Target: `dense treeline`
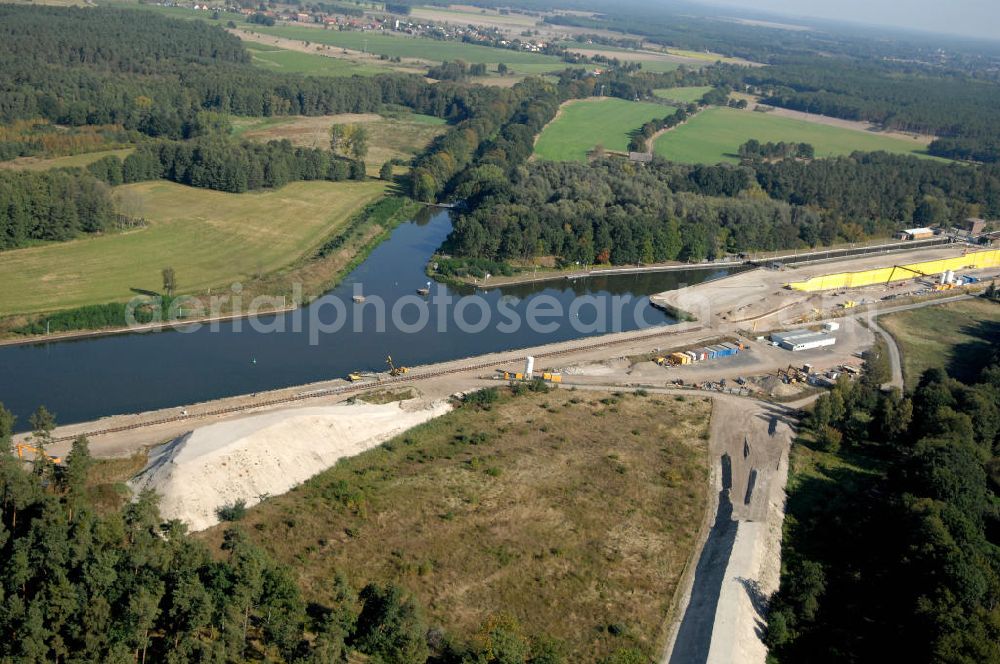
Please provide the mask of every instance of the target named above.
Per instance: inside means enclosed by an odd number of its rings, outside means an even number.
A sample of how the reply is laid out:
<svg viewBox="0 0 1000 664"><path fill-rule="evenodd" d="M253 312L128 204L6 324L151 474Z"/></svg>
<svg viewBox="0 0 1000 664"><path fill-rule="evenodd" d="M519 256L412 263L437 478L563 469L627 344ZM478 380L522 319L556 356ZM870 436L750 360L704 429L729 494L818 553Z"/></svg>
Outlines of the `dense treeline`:
<svg viewBox="0 0 1000 664"><path fill-rule="evenodd" d="M502 662L509 664L559 664L565 661L556 642L543 638L527 639L518 623L497 613L483 624L478 638L466 644L429 625L420 607L398 585L369 584L357 592L341 574L328 579L327 604L305 602L290 567L276 563L237 528L226 530L220 556L215 556L178 521L161 520L154 495L146 491L120 509L94 498L116 493L92 482L93 461L86 438L78 438L60 466L40 456L28 471L11 450L14 417L0 405L0 619L0 629L17 637L0 641L0 659L28 664L58 661L105 662L185 662L238 663L250 661L326 664L356 660L359 652L368 662L452 664ZM53 416L41 407L32 417L33 443L45 449L55 424Z"/></svg>
<svg viewBox="0 0 1000 664"><path fill-rule="evenodd" d="M888 378L886 369L870 372L858 383L842 382L818 400L807 421L813 446L838 456L835 461L823 465L827 480L803 478L789 495L789 527L783 546L781 589L771 603L767 639L776 661L842 662L847 661L894 661L977 664L1000 661L1000 565L997 470L1000 459L1000 355L995 345L986 352L980 375L965 385L938 369L927 370L913 394L880 391L879 384Z"/></svg>
<svg viewBox="0 0 1000 664"><path fill-rule="evenodd" d="M625 263L714 258L725 253L825 245L885 234L911 224L949 224L969 216L1000 215L1000 167L975 168L902 156L858 153L850 157L806 162L794 159L748 162L740 166L684 166L657 159L646 165L633 165L619 159L607 159L590 164L537 162L505 174L487 169L472 171L462 187L469 194L468 209L458 218L444 250L461 257L507 260L552 254L567 261Z"/></svg>
<svg viewBox="0 0 1000 664"><path fill-rule="evenodd" d="M204 22L178 20L143 11L96 8L87 9L5 5L0 6L0 122L39 118L66 125L116 125L152 136L183 138L198 135L197 114L206 109L234 115L265 116L285 114L317 115L374 111L391 104L407 106L419 112L458 121L467 116L469 91L458 85L432 85L416 76L392 75L342 78L308 77L268 72L254 67L238 38Z"/></svg>
<svg viewBox="0 0 1000 664"><path fill-rule="evenodd" d="M90 175L78 172L57 170L39 172L0 170L0 250L21 247L32 241L57 241L70 239L81 233L92 233L107 230L114 221L113 204L107 187Z"/></svg>
<svg viewBox="0 0 1000 664"><path fill-rule="evenodd" d="M771 197L794 204L825 208L842 218L866 225L875 220L886 220L897 227L912 220L920 225L951 224L970 216L1000 217L1000 165L975 167L883 153L856 153L848 157L816 160L808 163L792 160L753 165L758 183Z"/></svg>
<svg viewBox="0 0 1000 664"><path fill-rule="evenodd" d="M812 144L780 141L761 143L754 138L739 146L738 155L743 160L755 161L760 160L780 160L788 158L811 159L815 158L815 150Z"/></svg>
<svg viewBox="0 0 1000 664"><path fill-rule="evenodd" d="M105 157L87 167L91 174L112 185L162 178L191 186L237 193L264 188L278 188L292 181L307 180L361 180L366 177L365 162L338 157L328 150L293 146L287 139L265 143L239 142L220 135L186 141L161 141L143 144L123 160L113 155Z"/></svg>
<svg viewBox="0 0 1000 664"><path fill-rule="evenodd" d="M656 118L642 125L630 140L628 150L632 152L649 152L649 140L658 132L664 129L670 129L683 123L698 110L698 104L689 104L679 108L672 113L662 118Z"/></svg>

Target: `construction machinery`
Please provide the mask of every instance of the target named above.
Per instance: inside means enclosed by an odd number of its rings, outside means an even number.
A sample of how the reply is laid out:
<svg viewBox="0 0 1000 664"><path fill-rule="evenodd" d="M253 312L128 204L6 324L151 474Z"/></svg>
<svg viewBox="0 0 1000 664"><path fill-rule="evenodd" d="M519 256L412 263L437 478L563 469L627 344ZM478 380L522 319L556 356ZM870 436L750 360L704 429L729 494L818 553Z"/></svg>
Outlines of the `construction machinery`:
<svg viewBox="0 0 1000 664"><path fill-rule="evenodd" d="M787 368L778 370L777 375L786 382L792 384L800 382L805 382L808 376L801 370L799 368L789 364Z"/></svg>
<svg viewBox="0 0 1000 664"><path fill-rule="evenodd" d="M408 373L409 368L404 366L396 366L393 361L390 354L386 359L386 363L389 368L389 372L390 376L399 376Z"/></svg>
<svg viewBox="0 0 1000 664"><path fill-rule="evenodd" d="M922 271L906 265L894 265L885 283L887 286L892 280L897 270L913 273L919 277L927 278L931 276Z"/></svg>
<svg viewBox="0 0 1000 664"><path fill-rule="evenodd" d="M40 448L23 443L16 443L15 448L19 460L25 460L25 454L28 453L34 454L35 459L42 456L51 462L58 465L62 463L61 457L52 456L47 454Z"/></svg>
<svg viewBox="0 0 1000 664"><path fill-rule="evenodd" d="M350 372L347 377L351 382L357 382L362 380L366 377L364 375L358 372Z"/></svg>

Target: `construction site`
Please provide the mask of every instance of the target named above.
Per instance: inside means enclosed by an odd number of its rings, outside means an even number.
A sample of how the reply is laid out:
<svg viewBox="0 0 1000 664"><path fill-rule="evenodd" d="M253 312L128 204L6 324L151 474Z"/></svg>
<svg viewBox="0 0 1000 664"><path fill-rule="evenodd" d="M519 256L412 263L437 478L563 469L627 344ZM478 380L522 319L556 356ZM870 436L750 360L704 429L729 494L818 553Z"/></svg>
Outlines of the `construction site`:
<svg viewBox="0 0 1000 664"><path fill-rule="evenodd" d="M894 342L878 328L877 315L967 298L1000 274L1000 251L974 252L954 245L894 254L775 269L761 268L651 297L653 306L685 314L683 323L421 366L403 366L387 356L385 372L359 373L314 384L59 427L45 454L64 457L73 438L86 434L96 457L122 457L149 450L149 464L132 484L164 493L167 512L200 529L214 524L217 507L239 499L251 505L274 492L282 492L348 456L372 448L410 427L442 414L471 391L492 385L540 380L565 390L635 390L680 394L694 390L715 400L709 448L714 469L707 490L712 499L701 541L672 615L664 661L689 661L688 654L704 661L763 661L766 651L758 634L759 608L744 586L748 580L765 595L777 587L785 478L797 411L834 382L860 375L864 354L881 337L891 350L894 387L903 386ZM399 386L412 388L412 398L400 404L373 406L354 403L359 394ZM38 452L28 434L14 440L25 461Z"/></svg>

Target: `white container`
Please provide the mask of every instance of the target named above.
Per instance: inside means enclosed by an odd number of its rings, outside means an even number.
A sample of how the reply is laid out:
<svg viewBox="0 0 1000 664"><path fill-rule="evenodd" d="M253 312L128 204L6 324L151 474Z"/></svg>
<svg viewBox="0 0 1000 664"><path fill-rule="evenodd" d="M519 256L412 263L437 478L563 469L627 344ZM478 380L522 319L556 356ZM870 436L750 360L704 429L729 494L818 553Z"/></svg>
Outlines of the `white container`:
<svg viewBox="0 0 1000 664"><path fill-rule="evenodd" d="M823 324L823 330L830 332L838 331L840 328L840 322L831 321Z"/></svg>

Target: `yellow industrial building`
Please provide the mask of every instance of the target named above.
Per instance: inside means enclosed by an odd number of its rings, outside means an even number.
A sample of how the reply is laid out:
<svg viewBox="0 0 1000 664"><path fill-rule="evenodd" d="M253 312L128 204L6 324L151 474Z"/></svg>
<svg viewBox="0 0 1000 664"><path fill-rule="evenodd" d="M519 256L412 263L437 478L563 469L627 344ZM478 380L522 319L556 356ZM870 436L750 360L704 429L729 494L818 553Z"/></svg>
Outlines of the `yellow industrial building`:
<svg viewBox="0 0 1000 664"><path fill-rule="evenodd" d="M911 279L918 275L936 276L949 271L954 271L1000 267L1000 250L989 250L969 253L963 256L909 264L884 267L854 272L843 272L817 276L804 281L787 283L787 287L794 290L807 291L818 291L845 288L854 288Z"/></svg>

